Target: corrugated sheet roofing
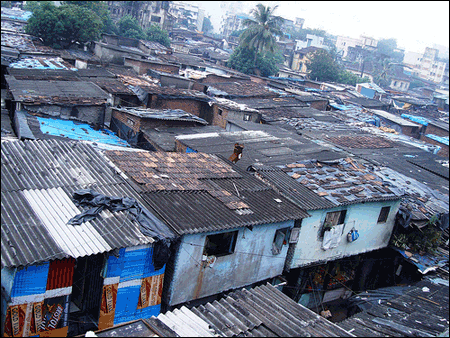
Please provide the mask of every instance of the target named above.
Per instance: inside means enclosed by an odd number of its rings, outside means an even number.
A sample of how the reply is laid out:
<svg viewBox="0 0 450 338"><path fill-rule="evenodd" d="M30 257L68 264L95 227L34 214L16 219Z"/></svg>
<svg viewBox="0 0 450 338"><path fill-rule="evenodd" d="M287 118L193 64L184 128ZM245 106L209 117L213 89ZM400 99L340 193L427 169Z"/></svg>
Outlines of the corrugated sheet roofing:
<svg viewBox="0 0 450 338"><path fill-rule="evenodd" d="M30 105L49 104L91 104L95 105L104 104L108 98L108 94L103 91L100 87L91 82L81 81L46 81L24 80L17 80L11 76L5 76L7 82L15 101L20 101Z"/></svg>
<svg viewBox="0 0 450 338"><path fill-rule="evenodd" d="M17 80L47 80L70 81L78 81L80 80L77 74L77 71L74 71L66 69L44 69L14 68L8 69L8 73L12 76Z"/></svg>
<svg viewBox="0 0 450 338"><path fill-rule="evenodd" d="M151 326L161 324L168 327L181 337L190 336L211 336L212 332L217 336L224 337L313 337L352 336L352 334L301 305L297 303L269 284L249 289L243 289L229 293L222 299L189 309L185 307L153 317L145 321Z"/></svg>
<svg viewBox="0 0 450 338"><path fill-rule="evenodd" d="M172 227L179 234L215 231L245 226L279 222L289 220L303 218L309 216L306 212L297 207L251 175L212 155L200 153L175 153L151 152L130 153L126 151L106 151L106 156L137 184L148 202Z"/></svg>
<svg viewBox="0 0 450 338"><path fill-rule="evenodd" d="M269 184L275 187L275 189L295 203L306 210L312 210L334 208L336 204L318 195L296 180L294 180L282 170L279 168L255 164L254 163L253 169L257 171L260 177Z"/></svg>
<svg viewBox="0 0 450 338"><path fill-rule="evenodd" d="M114 108L115 110L128 113L137 116L141 118L156 119L162 120L181 121L193 121L205 125L209 123L201 118L195 115L186 112L180 109L163 109L165 110L157 109L153 109L134 107L124 107L120 108Z"/></svg>
<svg viewBox="0 0 450 338"><path fill-rule="evenodd" d="M446 285L432 280L423 280L401 294L388 299L379 299L378 303L372 302L370 306L366 306L365 310L341 322L337 323L338 326L359 337L369 337L404 336L413 337L415 336L428 337L444 336L448 335L449 323L449 294L448 279ZM359 297L364 298L365 294L361 293ZM377 300L376 294L371 297ZM372 295L368 294L367 297Z"/></svg>
<svg viewBox="0 0 450 338"><path fill-rule="evenodd" d="M262 84L256 83L249 81L245 82L239 81L234 82L224 83L218 83L208 84L207 92L214 96L222 96L227 98L250 97L276 97L280 95L266 86Z"/></svg>
<svg viewBox="0 0 450 338"><path fill-rule="evenodd" d="M250 165L256 162L272 165L280 165L290 163L300 159L304 159L314 157L320 157L326 159L333 159L346 157L299 135L294 134L290 131L270 125L263 125L249 122L233 120L231 122L243 129L247 129L255 128L252 130L245 130L233 132L223 132L204 134L198 134L177 136L176 139L183 144L196 151L220 155L228 159L233 152L235 142L244 145L241 159L237 162L237 166L245 169Z"/></svg>
<svg viewBox="0 0 450 338"><path fill-rule="evenodd" d="M347 158L329 164L313 160L307 161L298 161L294 163L279 167L286 171L288 175L319 195L324 197L330 201L337 205L345 205L364 202L400 199L404 192L403 190L377 176L369 169L367 165L363 165L355 161L351 158Z"/></svg>
<svg viewBox="0 0 450 338"><path fill-rule="evenodd" d="M74 191L84 188L91 189L108 196L132 197L145 206L147 205L109 165L101 155L89 145L80 142L47 140L37 141L6 141L1 143L1 189L2 193L1 206L1 255L2 267L25 265L69 256L76 257L109 251L113 249L144 244L153 242L153 238L144 236L138 223L128 216L127 211L116 212L102 211L99 217L81 226L66 225L67 220L82 210L75 206L71 198Z"/></svg>
<svg viewBox="0 0 450 338"><path fill-rule="evenodd" d="M257 109L262 108L291 107L307 107L308 105L304 103L296 97L290 97L286 96L286 97L262 98L237 98L232 101L236 102L240 104L244 104L251 108Z"/></svg>

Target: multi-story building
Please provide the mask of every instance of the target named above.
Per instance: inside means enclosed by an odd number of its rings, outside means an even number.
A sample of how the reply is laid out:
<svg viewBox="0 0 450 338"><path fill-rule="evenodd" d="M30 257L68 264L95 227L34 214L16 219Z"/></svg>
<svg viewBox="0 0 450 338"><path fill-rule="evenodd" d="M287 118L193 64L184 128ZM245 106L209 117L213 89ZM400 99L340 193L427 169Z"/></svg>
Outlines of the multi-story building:
<svg viewBox="0 0 450 338"><path fill-rule="evenodd" d="M249 17L247 14L241 13L235 13L231 12L227 12L225 16L222 19L220 33L225 37L229 37L232 32L240 30L244 28L242 22Z"/></svg>
<svg viewBox="0 0 450 338"><path fill-rule="evenodd" d="M295 18L295 23L293 24L297 27L295 28L302 29L303 29L303 24L304 26L305 19L301 18Z"/></svg>
<svg viewBox="0 0 450 338"><path fill-rule="evenodd" d="M205 15L205 10L195 5L190 4L177 1L170 1L169 14L174 17L175 21L180 24L184 21L188 27L192 27L200 31L202 30L203 23Z"/></svg>
<svg viewBox="0 0 450 338"><path fill-rule="evenodd" d="M357 47L365 49L372 50L376 49L378 41L372 38L364 36L360 36L358 39L349 37L338 36L335 45L337 49L341 54L342 58L346 59L349 52L349 48L357 48Z"/></svg>
<svg viewBox="0 0 450 338"><path fill-rule="evenodd" d="M108 8L112 19L116 22L126 15L130 15L136 18L141 26L144 30L152 25L156 25L163 29L167 30L169 22L168 18L169 2L170 1L107 1Z"/></svg>
<svg viewBox="0 0 450 338"><path fill-rule="evenodd" d="M312 46L313 47L324 48L324 38L322 37L310 34L307 34L306 39L307 40L295 40L296 42L295 50L298 50Z"/></svg>
<svg viewBox="0 0 450 338"><path fill-rule="evenodd" d="M436 83L442 83L444 80L446 72L446 63L438 60L439 50L434 48L426 47L423 54L412 52L407 52L404 57L403 62L407 65L412 68L411 74L422 79Z"/></svg>

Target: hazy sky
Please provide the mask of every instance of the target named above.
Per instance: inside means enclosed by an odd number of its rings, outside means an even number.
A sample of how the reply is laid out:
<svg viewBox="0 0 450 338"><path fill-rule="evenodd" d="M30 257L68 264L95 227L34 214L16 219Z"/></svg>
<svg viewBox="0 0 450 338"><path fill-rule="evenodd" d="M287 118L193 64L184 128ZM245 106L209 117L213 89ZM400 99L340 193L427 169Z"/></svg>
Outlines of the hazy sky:
<svg viewBox="0 0 450 338"><path fill-rule="evenodd" d="M378 39L396 38L398 46L408 51L423 53L426 47L433 47L433 44L449 47L449 1L443 1L345 1L183 1L185 2L195 4L204 9L206 16L211 16L211 21L217 33L220 28L221 17L225 12L224 3L231 3L236 6L241 6L243 12L247 13L260 2L267 6L279 6L274 14L293 20L297 17L305 19L304 27L324 29L329 34L347 36L357 38L362 34Z"/></svg>

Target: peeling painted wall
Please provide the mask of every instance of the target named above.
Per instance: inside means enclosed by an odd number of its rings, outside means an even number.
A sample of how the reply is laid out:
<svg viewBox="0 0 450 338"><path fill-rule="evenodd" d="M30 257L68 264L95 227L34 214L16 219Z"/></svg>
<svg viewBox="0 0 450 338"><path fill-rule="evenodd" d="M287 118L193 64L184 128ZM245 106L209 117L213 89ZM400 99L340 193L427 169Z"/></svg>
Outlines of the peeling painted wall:
<svg viewBox="0 0 450 338"><path fill-rule="evenodd" d="M170 288L169 305L171 306L195 299L217 294L223 291L241 287L282 274L288 247L288 245L283 245L281 252L274 256L271 250L275 235L277 229L288 227L293 228L294 220L278 223L254 226L252 231L246 228L239 228L234 253L217 258L214 264L210 266L206 263L202 263L202 258L206 236L223 232L206 233L183 236L175 264L175 269Z"/></svg>
<svg viewBox="0 0 450 338"><path fill-rule="evenodd" d="M313 263L324 262L358 254L386 247L388 244L393 230L395 219L400 203L399 201L385 201L383 202L374 202L361 204L349 205L345 207L324 210L308 211L312 216L308 218L303 219L298 242L296 245L293 259L289 267L291 269L308 265ZM332 248L327 250L322 250L322 243L323 239L318 237L327 212L337 211L347 209L345 222L345 226L342 232L340 244L336 248ZM387 221L384 223L376 223L382 207L389 206L391 207ZM355 242L347 242L347 234L354 226L358 231L360 236Z"/></svg>

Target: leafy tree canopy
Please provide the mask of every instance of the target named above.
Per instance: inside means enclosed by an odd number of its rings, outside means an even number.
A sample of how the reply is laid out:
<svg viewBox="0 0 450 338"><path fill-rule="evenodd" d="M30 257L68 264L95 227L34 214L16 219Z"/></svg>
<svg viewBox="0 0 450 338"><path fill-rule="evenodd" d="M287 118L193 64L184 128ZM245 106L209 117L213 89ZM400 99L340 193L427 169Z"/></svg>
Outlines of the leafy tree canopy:
<svg viewBox="0 0 450 338"><path fill-rule="evenodd" d="M342 68L336 61L334 55L323 49L319 49L309 55L308 71L310 71L309 78L320 81L324 81L335 82L354 86L358 83L369 82L370 80L366 77L362 78L359 76Z"/></svg>
<svg viewBox="0 0 450 338"><path fill-rule="evenodd" d="M118 34L121 36L138 39L144 39L146 38L145 34L136 19L130 15L126 15L120 19L117 25L118 27Z"/></svg>
<svg viewBox="0 0 450 338"><path fill-rule="evenodd" d="M309 73L310 71L309 77L314 80L323 81L337 82L339 78L340 69L338 65L330 54L326 50L322 49L319 49L314 52L309 54L309 61L307 66Z"/></svg>
<svg viewBox="0 0 450 338"><path fill-rule="evenodd" d="M33 14L28 21L26 28L26 33L36 36L42 39L45 44L57 49L64 48L68 48L77 43L85 43L99 38L103 28L103 24L98 15L88 8L68 4L64 4L60 7L56 7L50 2L42 2L39 6L34 9Z"/></svg>
<svg viewBox="0 0 450 338"><path fill-rule="evenodd" d="M258 73L264 77L272 76L278 72L278 68L275 64L282 62L283 58L279 52L275 53L268 52L264 54L258 53L253 49L247 48L249 47L238 46L232 54L227 62L227 66L231 68L246 74L251 74ZM254 61L256 57L256 62ZM257 70L255 73L255 68Z"/></svg>
<svg viewBox="0 0 450 338"><path fill-rule="evenodd" d="M170 42L169 35L167 31L160 28L160 27L156 25L152 25L145 31L146 39L149 41L154 41L159 43L167 47L170 47Z"/></svg>
<svg viewBox="0 0 450 338"><path fill-rule="evenodd" d="M258 52L269 51L273 53L277 48L275 36L282 36L283 34L280 28L284 20L283 18L273 15L278 6L270 7L266 7L259 3L251 12L253 18L244 19L243 24L247 29L240 35L240 45L247 48L256 50L255 59Z"/></svg>
<svg viewBox="0 0 450 338"><path fill-rule="evenodd" d="M118 30L116 26L111 18L107 5L104 1L65 1L65 3L78 6L84 7L89 9L96 13L100 19L103 23L103 32L109 34L117 34ZM31 1L27 3L35 2Z"/></svg>

